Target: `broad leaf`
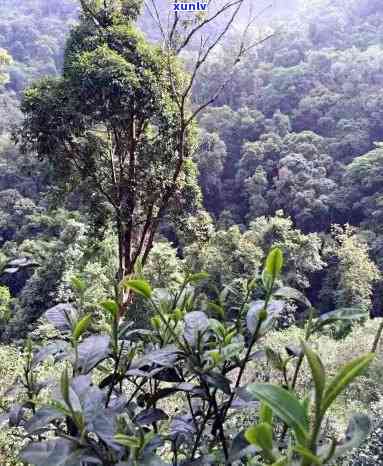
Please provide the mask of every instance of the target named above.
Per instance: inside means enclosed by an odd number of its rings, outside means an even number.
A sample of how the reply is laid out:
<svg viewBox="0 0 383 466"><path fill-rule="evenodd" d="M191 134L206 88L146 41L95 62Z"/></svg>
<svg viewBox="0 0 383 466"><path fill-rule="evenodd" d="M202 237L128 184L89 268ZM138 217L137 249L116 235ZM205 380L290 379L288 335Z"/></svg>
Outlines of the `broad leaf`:
<svg viewBox="0 0 383 466"><path fill-rule="evenodd" d="M230 381L225 377L221 374L216 372L211 372L202 375L202 379L210 386L221 390L228 395L231 395Z"/></svg>
<svg viewBox="0 0 383 466"><path fill-rule="evenodd" d="M150 408L141 412L136 416L135 421L138 424L142 426L147 426L156 422L157 422L168 419L167 415L163 410L155 408Z"/></svg>
<svg viewBox="0 0 383 466"><path fill-rule="evenodd" d="M257 399L269 405L273 412L289 426L292 428L296 435L299 442L305 444L308 436L309 424L305 410L297 398L290 392L278 386L270 384L254 384L247 387L246 390Z"/></svg>
<svg viewBox="0 0 383 466"><path fill-rule="evenodd" d="M48 357L53 356L55 360L60 359L66 355L69 348L68 343L63 341L57 341L41 348L33 357L32 366L35 367L40 363L45 361Z"/></svg>
<svg viewBox="0 0 383 466"><path fill-rule="evenodd" d="M338 321L345 321L360 320L366 318L366 313L361 307L355 306L354 307L340 308L336 310L323 314L316 320L315 324L318 329L326 325L328 325Z"/></svg>
<svg viewBox="0 0 383 466"><path fill-rule="evenodd" d="M229 453L229 460L232 462L237 461L249 455L254 456L258 449L253 445L249 445L249 444L245 437L244 432L241 432L235 436L231 444L231 447Z"/></svg>
<svg viewBox="0 0 383 466"><path fill-rule="evenodd" d="M55 408L48 406L44 406L35 413L32 418L27 421L25 425L25 429L28 433L32 433L40 429L48 426L53 420L58 419L63 417L63 414Z"/></svg>
<svg viewBox="0 0 383 466"><path fill-rule="evenodd" d="M185 321L184 338L192 347L196 345L199 337L208 329L209 325L209 320L205 313L198 311L187 313L184 320Z"/></svg>
<svg viewBox="0 0 383 466"><path fill-rule="evenodd" d="M46 311L44 315L47 320L57 329L61 331L66 331L71 330L73 323L76 319L77 312L74 307L70 304L66 303L62 303L55 306Z"/></svg>
<svg viewBox="0 0 383 466"><path fill-rule="evenodd" d="M110 338L107 336L99 335L97 336L91 336L85 339L78 347L78 366L82 373L85 374L89 373L97 364L109 356L109 348Z"/></svg>
<svg viewBox="0 0 383 466"><path fill-rule="evenodd" d="M149 352L145 354L139 359L134 361L132 365L132 369L139 368L149 365L155 364L159 366L166 367L173 367L179 356L178 348L174 345L168 345L161 349L157 349Z"/></svg>
<svg viewBox="0 0 383 466"><path fill-rule="evenodd" d="M172 438L180 442L184 441L188 441L192 440L195 432L195 428L193 420L191 415L186 415L182 416L176 416L174 417L170 427L171 433Z"/></svg>
<svg viewBox="0 0 383 466"><path fill-rule="evenodd" d="M262 323L259 331L260 335L263 335L269 330L273 327L275 321L284 309L285 303L279 300L275 300L270 302L267 308L267 318ZM250 307L246 319L247 327L250 333L254 334L258 326L260 314L263 310L265 305L265 301L259 300L250 303Z"/></svg>
<svg viewBox="0 0 383 466"><path fill-rule="evenodd" d="M47 441L35 443L31 443L21 451L20 456L21 459L29 464L36 466L63 466L70 455L74 448L73 444L69 441L64 439L56 439Z"/></svg>

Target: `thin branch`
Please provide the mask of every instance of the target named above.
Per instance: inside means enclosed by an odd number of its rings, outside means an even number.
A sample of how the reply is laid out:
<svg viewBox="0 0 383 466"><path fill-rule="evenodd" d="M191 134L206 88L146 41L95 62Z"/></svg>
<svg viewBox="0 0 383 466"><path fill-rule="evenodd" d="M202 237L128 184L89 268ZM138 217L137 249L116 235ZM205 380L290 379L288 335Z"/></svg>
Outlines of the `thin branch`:
<svg viewBox="0 0 383 466"><path fill-rule="evenodd" d="M235 0L235 1L227 3L222 7L212 16L203 21L190 31L189 33L181 44L176 51L176 56L187 46L194 35L201 29L218 17L222 15L225 11L234 6L238 5L237 12L238 12L241 6L245 0Z"/></svg>

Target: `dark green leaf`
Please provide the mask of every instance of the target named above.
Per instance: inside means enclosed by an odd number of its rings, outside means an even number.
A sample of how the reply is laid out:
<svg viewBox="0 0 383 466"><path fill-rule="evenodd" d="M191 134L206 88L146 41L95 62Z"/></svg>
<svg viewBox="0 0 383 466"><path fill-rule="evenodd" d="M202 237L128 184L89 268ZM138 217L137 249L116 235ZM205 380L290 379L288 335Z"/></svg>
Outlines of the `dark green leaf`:
<svg viewBox="0 0 383 466"><path fill-rule="evenodd" d="M366 318L366 312L361 308L357 306L353 306L355 307L342 308L323 314L319 318L315 323L318 328L331 324L338 321L344 321L360 320Z"/></svg>
<svg viewBox="0 0 383 466"><path fill-rule="evenodd" d="M69 441L64 439L56 439L47 441L35 443L31 443L21 451L20 456L21 459L29 464L36 466L63 466L70 455L74 448L73 444Z"/></svg>
<svg viewBox="0 0 383 466"><path fill-rule="evenodd" d="M168 419L168 417L166 413L162 410L157 408L149 408L139 413L135 418L135 422L139 425L143 426L147 426L156 422L157 422Z"/></svg>
<svg viewBox="0 0 383 466"><path fill-rule="evenodd" d="M69 348L68 343L63 341L57 341L41 348L38 352L34 355L32 364L34 368L40 363L45 361L49 356L53 356L55 359L60 358L66 355Z"/></svg>
<svg viewBox="0 0 383 466"><path fill-rule="evenodd" d="M71 330L73 322L76 320L77 313L75 309L72 305L65 303L59 304L51 308L45 312L45 317L57 330L64 331Z"/></svg>
<svg viewBox="0 0 383 466"><path fill-rule="evenodd" d="M36 411L36 412L31 419L28 420L25 425L25 429L28 433L32 433L40 429L48 426L50 422L56 419L63 417L63 414L55 408L49 406L45 406Z"/></svg>
<svg viewBox="0 0 383 466"><path fill-rule="evenodd" d="M92 370L97 364L109 356L109 347L110 339L108 336L98 335L96 336L91 336L85 339L78 347L78 366L82 373L86 374Z"/></svg>
<svg viewBox="0 0 383 466"><path fill-rule="evenodd" d="M209 372L211 373L204 374L203 373L202 378L208 385L221 390L228 395L231 395L230 381L225 377L221 374L216 372Z"/></svg>

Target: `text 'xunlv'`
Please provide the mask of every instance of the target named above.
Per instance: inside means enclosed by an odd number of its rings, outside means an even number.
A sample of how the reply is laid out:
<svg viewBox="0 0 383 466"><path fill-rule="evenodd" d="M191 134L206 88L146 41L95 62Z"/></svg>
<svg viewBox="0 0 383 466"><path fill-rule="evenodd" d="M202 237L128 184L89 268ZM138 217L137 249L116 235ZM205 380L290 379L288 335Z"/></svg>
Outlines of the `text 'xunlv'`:
<svg viewBox="0 0 383 466"><path fill-rule="evenodd" d="M175 2L173 5L173 11L206 11L208 7L208 3L202 2L187 3Z"/></svg>

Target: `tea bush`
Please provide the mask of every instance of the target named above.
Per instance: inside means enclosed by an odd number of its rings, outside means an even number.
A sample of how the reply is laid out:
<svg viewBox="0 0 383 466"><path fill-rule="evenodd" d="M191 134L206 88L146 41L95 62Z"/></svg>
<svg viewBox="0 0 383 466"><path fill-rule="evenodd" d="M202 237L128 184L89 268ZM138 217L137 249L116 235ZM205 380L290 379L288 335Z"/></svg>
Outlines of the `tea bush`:
<svg viewBox="0 0 383 466"><path fill-rule="evenodd" d="M10 428L20 427L24 433L20 458L27 463L42 466L60 465L71 466L115 465L122 466L268 465L281 466L331 464L362 444L370 434L371 420L364 414L352 414L345 434L328 428L329 420L340 404L345 390L353 390L358 386L351 383L360 376L368 376L378 362L369 346L347 353L339 368L336 360L329 357L329 337L322 333L334 322L358 320L364 314L357 308L341 309L316 318L312 308L303 329L292 328L278 334L272 332L288 301L295 300L310 306L306 298L294 289L280 286L280 274L283 263L282 253L276 247L268 256L261 276L248 281L245 301L239 302L237 315L227 315L225 304L231 289L225 289L203 301L199 299L199 284L208 277L203 273L188 275L176 293L153 288L142 278L127 278L120 285L119 294L132 293L144 299L152 315L150 330L133 328L118 299L101 303L107 322L105 334L94 334L93 316L82 309L81 305L60 304L48 310L44 316L61 333L61 338L39 345L28 341L23 360L23 368L14 368L20 374L18 391L14 397L20 402L13 406L8 416ZM80 295L84 291L82 283L74 281ZM49 376L57 372L61 375L56 382ZM263 298L252 301L254 291ZM246 421L240 413L251 414ZM261 281L262 289L255 289Z"/></svg>

